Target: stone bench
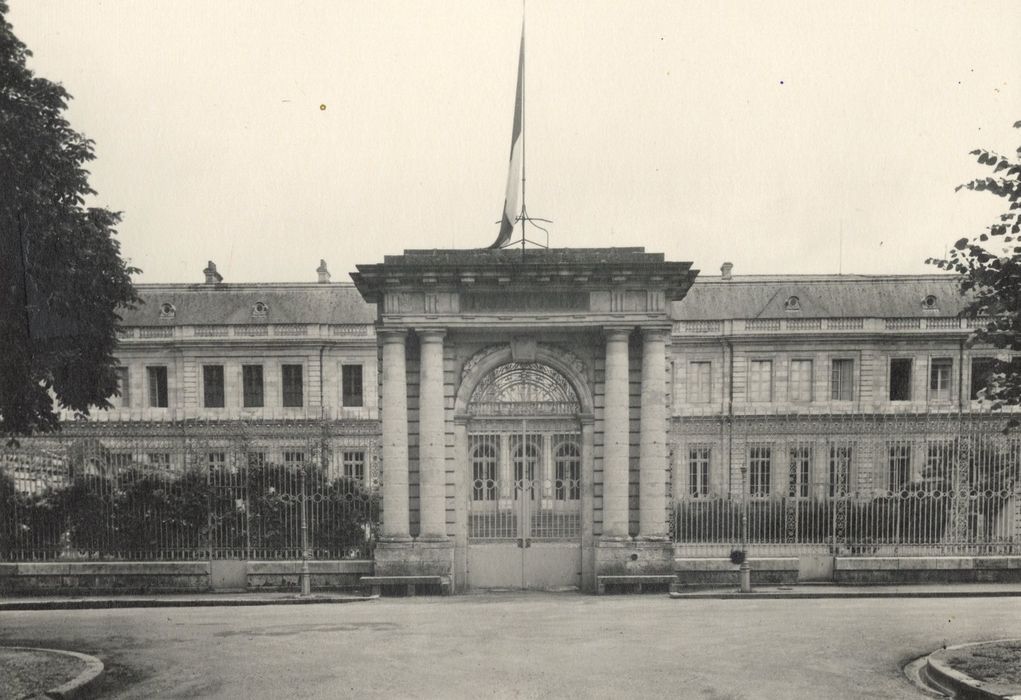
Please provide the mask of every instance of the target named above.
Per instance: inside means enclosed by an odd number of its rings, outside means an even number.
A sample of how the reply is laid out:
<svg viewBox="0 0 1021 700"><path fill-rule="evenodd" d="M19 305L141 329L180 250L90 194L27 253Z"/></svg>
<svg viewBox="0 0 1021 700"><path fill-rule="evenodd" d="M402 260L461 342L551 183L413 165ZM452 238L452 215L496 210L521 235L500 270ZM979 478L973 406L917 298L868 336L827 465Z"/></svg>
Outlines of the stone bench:
<svg viewBox="0 0 1021 700"><path fill-rule="evenodd" d="M359 579L359 583L371 588L372 595L381 595L383 588L394 589L402 586L408 596L415 596L417 586L439 586L442 595L449 595L451 591L451 582L449 576L429 575L427 576L364 576Z"/></svg>
<svg viewBox="0 0 1021 700"><path fill-rule="evenodd" d="M601 595L606 593L606 586L627 586L634 587L638 593L642 593L644 585L670 585L676 582L676 576L672 574L664 574L662 575L600 575L596 577L597 581L597 594Z"/></svg>

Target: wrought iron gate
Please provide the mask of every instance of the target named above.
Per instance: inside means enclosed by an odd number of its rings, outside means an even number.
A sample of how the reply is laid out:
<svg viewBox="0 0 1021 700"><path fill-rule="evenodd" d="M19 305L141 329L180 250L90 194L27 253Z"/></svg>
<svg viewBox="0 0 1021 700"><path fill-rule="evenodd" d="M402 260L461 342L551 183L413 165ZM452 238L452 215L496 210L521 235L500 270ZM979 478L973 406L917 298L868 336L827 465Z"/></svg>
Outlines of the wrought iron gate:
<svg viewBox="0 0 1021 700"><path fill-rule="evenodd" d="M468 461L471 477L468 508L469 585L475 588L516 588L549 589L576 587L580 585L581 539L581 445L579 432L566 430L560 425L544 427L543 420L509 420L503 430L476 432L469 435Z"/></svg>

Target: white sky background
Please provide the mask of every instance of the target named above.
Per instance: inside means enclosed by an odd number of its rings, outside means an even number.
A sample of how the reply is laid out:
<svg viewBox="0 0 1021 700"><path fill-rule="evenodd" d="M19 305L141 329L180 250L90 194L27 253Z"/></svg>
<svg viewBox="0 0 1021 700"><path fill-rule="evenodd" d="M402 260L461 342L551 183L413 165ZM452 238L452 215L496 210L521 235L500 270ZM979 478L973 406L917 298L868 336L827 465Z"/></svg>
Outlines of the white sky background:
<svg viewBox="0 0 1021 700"><path fill-rule="evenodd" d="M954 192L955 185L988 172L967 153L980 146L1011 154L1021 141L1021 50L1021 2L633 2L529 0L527 21L526 115L527 203L530 215L553 219L550 243L558 247L643 246L717 275L722 260L732 260L737 273L837 273L842 227L844 273L934 272L923 260L994 221L1006 202L985 193ZM326 0L12 0L8 20L35 55L29 64L39 75L64 84L74 97L69 114L73 126L97 142L91 180L99 204L125 213L119 235L124 255L143 270L142 282L199 282L207 259L215 260L226 281L314 281L319 258L326 258L335 280L345 281L356 263L372 263L406 248L485 247L496 238L507 172L521 6L504 0L341 2Z"/></svg>

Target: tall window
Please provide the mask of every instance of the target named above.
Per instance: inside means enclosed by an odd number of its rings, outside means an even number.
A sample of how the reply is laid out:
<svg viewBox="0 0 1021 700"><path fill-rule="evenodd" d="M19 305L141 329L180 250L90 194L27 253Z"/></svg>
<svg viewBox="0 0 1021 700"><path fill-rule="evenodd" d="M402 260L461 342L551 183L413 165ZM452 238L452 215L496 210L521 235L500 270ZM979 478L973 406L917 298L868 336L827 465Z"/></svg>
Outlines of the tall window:
<svg viewBox="0 0 1021 700"><path fill-rule="evenodd" d="M116 367L116 371L118 382L118 389L120 393L119 402L119 407L129 407L131 403L130 386L130 380L129 369L126 367Z"/></svg>
<svg viewBox="0 0 1021 700"><path fill-rule="evenodd" d="M344 450L342 454L343 475L347 478L362 481L365 477L365 452L362 450Z"/></svg>
<svg viewBox="0 0 1021 700"><path fill-rule="evenodd" d="M793 402L812 402L813 361L808 359L795 359L790 361L789 390L789 400Z"/></svg>
<svg viewBox="0 0 1021 700"><path fill-rule="evenodd" d="M303 406L303 369L302 365L286 364L281 366L283 387L283 407L299 407Z"/></svg>
<svg viewBox="0 0 1021 700"><path fill-rule="evenodd" d="M711 362L705 361L699 361L689 363L689 372L687 380L687 385L688 399L689 403L709 403L712 399L711 374Z"/></svg>
<svg viewBox="0 0 1021 700"><path fill-rule="evenodd" d="M930 373L929 394L930 400L939 401L948 401L951 397L951 392L953 361L951 358L937 358L931 360L930 369Z"/></svg>
<svg viewBox="0 0 1021 700"><path fill-rule="evenodd" d="M790 458L788 470L788 496L794 498L807 498L809 494L809 488L812 458L812 448L808 445L799 445L790 448Z"/></svg>
<svg viewBox="0 0 1021 700"><path fill-rule="evenodd" d="M209 469L222 469L226 463L226 456L224 452L211 452L207 454L207 465Z"/></svg>
<svg viewBox="0 0 1021 700"><path fill-rule="evenodd" d="M169 469L170 465L170 453L161 452L157 453L147 453L147 462L149 466L161 469Z"/></svg>
<svg viewBox="0 0 1021 700"><path fill-rule="evenodd" d="M247 462L248 468L259 468L265 466L266 462L266 453L262 451L251 451L246 453Z"/></svg>
<svg viewBox="0 0 1021 700"><path fill-rule="evenodd" d="M927 443L926 452L926 461L922 473L922 479L937 486L950 478L950 469L955 457L955 443L951 441L936 441Z"/></svg>
<svg viewBox="0 0 1021 700"><path fill-rule="evenodd" d="M890 401L911 401L911 386L912 360L908 358L896 358L890 360L889 395Z"/></svg>
<svg viewBox="0 0 1021 700"><path fill-rule="evenodd" d="M264 407L264 396L263 365L242 365L243 406L249 408L260 407Z"/></svg>
<svg viewBox="0 0 1021 700"><path fill-rule="evenodd" d="M283 457L284 465L288 467L301 467L305 460L305 454L303 451L295 450L283 451Z"/></svg>
<svg viewBox="0 0 1021 700"><path fill-rule="evenodd" d="M224 407L224 369L222 365L203 365L203 382L204 406L208 408L220 408Z"/></svg>
<svg viewBox="0 0 1021 700"><path fill-rule="evenodd" d="M910 466L911 448L910 444L902 443L896 443L888 445L889 463L889 490L893 492L902 491L910 483Z"/></svg>
<svg viewBox="0 0 1021 700"><path fill-rule="evenodd" d="M693 498L706 497L709 493L709 480L711 457L711 448L707 446L691 446L688 452L689 494Z"/></svg>
<svg viewBox="0 0 1021 700"><path fill-rule="evenodd" d="M829 496L843 497L848 491L850 479L852 456L852 445L840 444L832 444L829 449Z"/></svg>
<svg viewBox="0 0 1021 700"><path fill-rule="evenodd" d="M756 402L768 402L772 400L772 360L753 360L750 362L749 381L749 401Z"/></svg>
<svg viewBox="0 0 1021 700"><path fill-rule="evenodd" d="M495 500L497 492L496 482L497 474L497 446L488 440L476 445L471 454L473 479L472 494L472 500L479 501Z"/></svg>
<svg viewBox="0 0 1021 700"><path fill-rule="evenodd" d="M513 453L512 462L515 482L520 486L515 489L515 493L523 489L531 489L531 483L535 478L536 468L539 456L539 446L534 442L530 440L522 446L520 436L512 436Z"/></svg>
<svg viewBox="0 0 1021 700"><path fill-rule="evenodd" d="M150 366L146 368L147 372L149 400L150 407L158 407L163 408L168 407L168 393L167 370L167 366Z"/></svg>
<svg viewBox="0 0 1021 700"><path fill-rule="evenodd" d="M555 461L556 495L556 500L578 500L580 496L580 450L577 444L573 442L566 442L557 449Z"/></svg>
<svg viewBox="0 0 1021 700"><path fill-rule="evenodd" d="M971 364L971 386L970 397L973 401L978 399L980 390L990 387L991 375L995 373L997 362L994 358L980 357L982 358L973 358Z"/></svg>
<svg viewBox="0 0 1021 700"><path fill-rule="evenodd" d="M769 497L770 489L771 463L771 446L751 446L749 450L749 489L751 497Z"/></svg>
<svg viewBox="0 0 1021 700"><path fill-rule="evenodd" d="M362 365L353 365L344 364L342 367L342 405L345 407L359 407L363 406L363 388Z"/></svg>
<svg viewBox="0 0 1021 700"><path fill-rule="evenodd" d="M854 359L833 359L831 367L831 400L842 401L853 401L853 377Z"/></svg>

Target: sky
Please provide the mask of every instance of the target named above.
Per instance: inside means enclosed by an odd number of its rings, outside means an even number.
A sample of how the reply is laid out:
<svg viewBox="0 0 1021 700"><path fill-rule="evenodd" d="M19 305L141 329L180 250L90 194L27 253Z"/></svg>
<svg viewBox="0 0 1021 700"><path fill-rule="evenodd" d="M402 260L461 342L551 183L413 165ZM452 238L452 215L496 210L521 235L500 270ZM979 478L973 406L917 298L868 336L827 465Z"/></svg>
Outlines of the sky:
<svg viewBox="0 0 1021 700"><path fill-rule="evenodd" d="M925 262L965 235L978 234L1005 209L1003 199L953 188L988 171L968 153L979 146L1010 154L1021 144L1021 44L1021 1L743 2L528 0L526 14L525 137L528 212L551 221L549 244L558 247L642 246L716 275L722 261L733 261L735 274L934 273ZM522 5L504 0L383 1L285 0L10 0L8 20L34 54L29 66L39 75L63 84L74 97L68 115L73 126L95 141L96 159L89 166L96 205L123 212L118 239L140 282L200 282L207 259L215 261L226 282L314 281L321 257L339 282L359 265L411 248L485 248L497 237L507 175Z"/></svg>

